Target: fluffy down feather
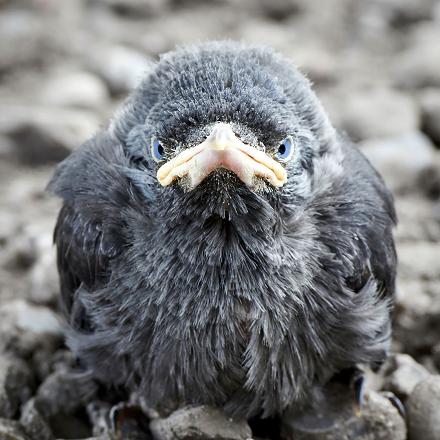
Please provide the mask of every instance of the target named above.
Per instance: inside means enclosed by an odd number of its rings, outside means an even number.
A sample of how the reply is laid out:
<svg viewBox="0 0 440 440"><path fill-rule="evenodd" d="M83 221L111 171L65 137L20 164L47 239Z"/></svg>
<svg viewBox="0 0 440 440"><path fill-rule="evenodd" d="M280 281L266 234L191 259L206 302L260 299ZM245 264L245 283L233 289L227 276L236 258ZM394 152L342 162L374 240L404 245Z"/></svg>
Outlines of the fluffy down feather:
<svg viewBox="0 0 440 440"><path fill-rule="evenodd" d="M386 356L390 335L390 311L393 297L396 259L392 235L395 218L392 199L381 179L357 148L336 133L306 79L287 60L267 49L219 41L181 49L163 56L109 125L59 165L48 188L64 200L55 231L63 306L69 326L67 343L99 381L140 392L151 406L164 410L186 403L205 403L223 407L232 414L245 416L277 414L308 401L335 373L360 363L379 365ZM157 164L151 159L148 146L152 135L167 140L171 152L199 143L216 121L229 122L244 141L268 150L287 134L293 135L297 145L296 158L287 165L288 183L278 191L263 184L259 190L248 189L229 171L217 171L191 192L178 184L163 189L156 181Z"/></svg>

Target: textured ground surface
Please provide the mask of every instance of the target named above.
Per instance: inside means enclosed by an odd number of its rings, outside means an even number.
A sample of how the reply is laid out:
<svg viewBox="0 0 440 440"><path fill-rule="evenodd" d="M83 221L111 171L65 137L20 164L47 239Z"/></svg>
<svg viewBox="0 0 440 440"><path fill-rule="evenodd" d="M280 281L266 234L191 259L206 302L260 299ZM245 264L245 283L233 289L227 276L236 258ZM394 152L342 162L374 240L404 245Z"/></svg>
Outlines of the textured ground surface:
<svg viewBox="0 0 440 440"><path fill-rule="evenodd" d="M0 439L35 439L105 437L104 417L110 405L103 396L80 396L65 372L72 359L63 347L60 327L56 316L57 281L51 235L59 203L43 192L54 164L101 127L127 92L134 86L152 58L180 43L225 37L272 45L293 59L312 80L334 123L358 142L394 191L400 223L396 234L400 259L394 347L396 354L385 372L373 381L377 389L394 391L408 407L408 438L415 440L440 439L440 396L438 375L440 368L440 6L439 0L331 0L217 0L212 2L197 0L83 0L60 2L53 0L0 0ZM300 420L286 427L287 437L294 439L341 439L343 431L350 439L405 439L405 426L394 407L380 394L372 393L360 423L364 434L354 436L353 419L340 417L337 426L312 433ZM193 409L166 421L157 420L152 428L156 438L247 438L252 435L246 423L232 424L210 409ZM145 420L127 427L121 438L149 438L139 427Z"/></svg>

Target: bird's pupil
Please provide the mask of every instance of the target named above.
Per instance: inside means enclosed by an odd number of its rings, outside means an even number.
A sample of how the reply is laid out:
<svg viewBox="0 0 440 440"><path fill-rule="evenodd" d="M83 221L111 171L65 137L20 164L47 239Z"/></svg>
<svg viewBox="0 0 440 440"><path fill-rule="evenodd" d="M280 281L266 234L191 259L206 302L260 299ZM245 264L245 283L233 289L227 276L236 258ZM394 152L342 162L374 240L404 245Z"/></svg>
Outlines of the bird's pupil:
<svg viewBox="0 0 440 440"><path fill-rule="evenodd" d="M164 154L164 149L162 145L160 143L157 148L157 151L160 156L163 156Z"/></svg>
<svg viewBox="0 0 440 440"><path fill-rule="evenodd" d="M286 151L286 147L284 143L280 145L278 151L280 155L286 154L285 153Z"/></svg>

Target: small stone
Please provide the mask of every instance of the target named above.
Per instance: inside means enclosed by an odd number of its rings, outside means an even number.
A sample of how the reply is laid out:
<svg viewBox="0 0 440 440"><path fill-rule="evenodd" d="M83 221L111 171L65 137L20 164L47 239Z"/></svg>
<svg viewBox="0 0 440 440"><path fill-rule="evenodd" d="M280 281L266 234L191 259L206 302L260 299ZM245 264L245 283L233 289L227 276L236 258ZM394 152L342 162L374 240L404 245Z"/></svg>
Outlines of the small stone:
<svg viewBox="0 0 440 440"><path fill-rule="evenodd" d="M440 153L438 152L435 156L433 161L431 165L422 170L419 174L418 179L418 187L421 189L425 196L432 200L440 199Z"/></svg>
<svg viewBox="0 0 440 440"><path fill-rule="evenodd" d="M426 242L421 241L417 242L399 243L399 267L400 275L408 279L415 278L420 278L424 280L432 280L432 281L440 279L440 258L438 258L439 252L439 245L435 242Z"/></svg>
<svg viewBox="0 0 440 440"><path fill-rule="evenodd" d="M422 91L419 101L421 106L422 128L423 132L438 146L440 147L440 90L437 88L430 88Z"/></svg>
<svg viewBox="0 0 440 440"><path fill-rule="evenodd" d="M272 20L277 21L285 21L293 15L297 14L301 9L301 3L297 0L259 0L259 1L251 3L256 7L260 14Z"/></svg>
<svg viewBox="0 0 440 440"><path fill-rule="evenodd" d="M55 255L53 247L53 238L50 229L52 229L52 222L43 224L33 223L22 226L20 230L12 233L8 240L9 242L4 252L1 264L15 274L26 272L32 269L35 264L45 257L47 261L47 255ZM19 189L16 185L11 184L11 191L15 191L18 197L23 199L27 196L23 194L18 195L19 190L21 193L30 191L31 187Z"/></svg>
<svg viewBox="0 0 440 440"><path fill-rule="evenodd" d="M23 430L21 426L18 422L10 420L0 418L0 440L35 440L27 437Z"/></svg>
<svg viewBox="0 0 440 440"><path fill-rule="evenodd" d="M49 309L45 307L32 305L22 300L17 300L12 302L4 304L0 309L0 312L6 313L10 313L11 315L15 315L17 327L22 330L36 333L45 334L61 335L61 327L58 317Z"/></svg>
<svg viewBox="0 0 440 440"><path fill-rule="evenodd" d="M74 149L80 145L97 131L100 121L94 113L83 110L52 108L33 106L6 105L0 107L0 132L7 136L14 144L15 158L22 163L30 165L39 165L57 162L63 159Z"/></svg>
<svg viewBox="0 0 440 440"><path fill-rule="evenodd" d="M398 341L401 345L398 351L403 351L414 356L420 356L420 353L430 353L439 340L440 328L440 285L437 280L420 280L410 272L408 280L400 275L398 281L397 298L395 310L395 315L393 336L395 341ZM416 252L414 255L414 263L419 256ZM408 250L408 258L411 258L410 250Z"/></svg>
<svg viewBox="0 0 440 440"><path fill-rule="evenodd" d="M55 249L52 247L41 254L31 269L29 275L29 286L27 298L34 303L44 305L55 305L58 299L59 293L59 280L56 268L56 264Z"/></svg>
<svg viewBox="0 0 440 440"><path fill-rule="evenodd" d="M437 369L440 370L440 342L436 344L432 350L433 360L434 363Z"/></svg>
<svg viewBox="0 0 440 440"><path fill-rule="evenodd" d="M53 352L43 349L35 351L31 360L31 364L34 372L40 382L43 382L49 375L58 370L69 368L73 368L75 365L75 357L71 351L63 348Z"/></svg>
<svg viewBox="0 0 440 440"><path fill-rule="evenodd" d="M409 398L407 404L407 408L409 435L409 440L436 440L440 439L440 376L432 376L418 384Z"/></svg>
<svg viewBox="0 0 440 440"><path fill-rule="evenodd" d="M339 69L338 59L335 55L328 52L328 50L318 45L310 45L301 50L298 47L292 55L292 56L296 64L302 73L306 75L316 87L325 86L336 83L338 79L338 67Z"/></svg>
<svg viewBox="0 0 440 440"><path fill-rule="evenodd" d="M416 3L412 0L387 0L387 2L380 5L382 13L387 15L390 24L397 28L401 28L422 21L432 19L434 12L434 0L420 0Z"/></svg>
<svg viewBox="0 0 440 440"><path fill-rule="evenodd" d="M23 406L20 421L24 431L31 439L46 440L51 440L55 439L47 422L36 407L34 399L31 399Z"/></svg>
<svg viewBox="0 0 440 440"><path fill-rule="evenodd" d="M409 241L438 241L440 234L440 221L436 216L434 207L431 200L423 198L418 193L414 193L408 196L396 198L395 203L397 211L397 216L399 220L399 225L396 231L396 238L398 242Z"/></svg>
<svg viewBox="0 0 440 440"><path fill-rule="evenodd" d="M5 136L1 135L0 136L0 160L10 160L13 156L13 148L14 150L13 142Z"/></svg>
<svg viewBox="0 0 440 440"><path fill-rule="evenodd" d="M4 7L4 2L2 2L2 10L0 16L0 40L2 43L0 62L0 72L13 72L18 70L22 73L36 68L40 68L43 63L52 61L54 53L58 52L62 45L59 39L53 38L54 26L42 15L38 14L31 8L29 3L24 7L17 7L17 1L11 2L15 7Z"/></svg>
<svg viewBox="0 0 440 440"><path fill-rule="evenodd" d="M96 49L88 60L90 68L105 81L111 93L115 95L126 94L130 92L139 84L141 80L154 66L153 62L144 54L128 47L120 46L103 46Z"/></svg>
<svg viewBox="0 0 440 440"><path fill-rule="evenodd" d="M187 407L176 411L166 418L153 420L150 424L150 428L155 440L182 440L190 438L194 440L248 440L253 436L249 426L245 420L235 420L230 418L225 414L221 410L206 406L200 406L196 407Z"/></svg>
<svg viewBox="0 0 440 440"><path fill-rule="evenodd" d="M284 435L286 440L338 440L345 439L368 440L406 440L406 427L404 421L389 399L378 393L371 391L365 397L364 405L359 416L355 415L353 409L353 402L347 401L336 409L328 408L329 413L322 414L314 412L292 419L287 418L284 423Z"/></svg>
<svg viewBox="0 0 440 440"><path fill-rule="evenodd" d="M38 409L44 417L49 418L58 415L67 415L72 414L83 405L90 401L96 391L96 387L90 377L84 374L81 375L67 369L59 369L46 378L37 391L35 399L35 403Z"/></svg>
<svg viewBox="0 0 440 440"><path fill-rule="evenodd" d="M412 392L418 383L419 383L430 376L429 371L421 365L416 362L411 356L404 354L396 354L389 359L387 371L385 373L385 380L383 385L383 389L389 390L402 400L406 400Z"/></svg>
<svg viewBox="0 0 440 440"><path fill-rule="evenodd" d="M61 344L63 333L58 317L49 309L45 307L32 305L23 300L20 299L0 304L0 333L2 336L0 339L0 352L3 351L15 353L18 357L29 358L36 349L44 349L50 352L54 351Z"/></svg>
<svg viewBox="0 0 440 440"><path fill-rule="evenodd" d="M16 221L15 226L20 227L20 231L9 231L6 244L0 258L0 266L4 267L15 276L17 281L23 285L22 291L27 299L36 304L56 305L59 293L59 284L53 240L52 234L54 217L49 221L49 217L46 213L47 220L42 222L37 218L33 217L31 223L27 217L23 219L24 225L20 226ZM20 189L12 183L9 190L24 204L33 196L28 193L32 190L32 180L27 187ZM17 176L17 181L26 180L27 176ZM18 195L18 191L25 192L24 196ZM40 205L39 200L35 200L35 205ZM35 197L38 198L37 187ZM39 213L43 216L44 212Z"/></svg>
<svg viewBox="0 0 440 440"><path fill-rule="evenodd" d="M401 310L405 311L409 311L416 316L420 317L427 313L432 304L432 299L429 294L425 290L425 286L422 281L418 280L415 276L408 279L399 276L397 280L396 297L396 307L398 308L397 312L400 313Z"/></svg>
<svg viewBox="0 0 440 440"><path fill-rule="evenodd" d="M12 272L21 272L29 270L37 260L38 256L38 246L36 240L33 239L23 234L16 238L14 237L10 252L5 253L5 260L4 267Z"/></svg>
<svg viewBox="0 0 440 440"><path fill-rule="evenodd" d="M440 3L437 2L434 7L434 13L433 11L434 21L439 22L440 22Z"/></svg>
<svg viewBox="0 0 440 440"><path fill-rule="evenodd" d="M440 28L436 22L427 22L418 26L409 40L411 45L396 58L395 57L394 74L396 85L403 88L412 89L418 89L432 87L440 87L440 58L438 50L438 43L440 36Z"/></svg>
<svg viewBox="0 0 440 440"><path fill-rule="evenodd" d="M16 414L20 406L29 399L32 393L33 383L34 379L31 371L24 361L7 355L0 355L0 417L5 418L13 418Z"/></svg>
<svg viewBox="0 0 440 440"><path fill-rule="evenodd" d="M51 106L72 107L87 108L91 109L98 108L105 106L109 98L106 86L98 77L88 72L78 71L61 71L49 76L40 93L40 101Z"/></svg>
<svg viewBox="0 0 440 440"><path fill-rule="evenodd" d="M266 45L277 48L282 48L286 43L286 35L285 30L281 27L279 23L268 21L258 17L249 17L243 21L237 29L237 33L236 37L252 44L261 44L261 41L265 41Z"/></svg>
<svg viewBox="0 0 440 440"><path fill-rule="evenodd" d="M431 166L436 154L435 148L427 137L419 132L413 132L389 138L377 139L373 139L360 143L361 150L382 175L385 181L391 190L398 193L413 191L417 184L421 172Z"/></svg>
<svg viewBox="0 0 440 440"><path fill-rule="evenodd" d="M403 134L417 131L420 123L420 114L417 104L410 96L398 91L381 87L359 87L353 90L337 90L334 95L328 97L331 117L337 127L346 133L355 141L370 139L390 138L399 137Z"/></svg>
<svg viewBox="0 0 440 440"><path fill-rule="evenodd" d="M154 17L166 10L168 4L168 0L100 0L98 1L94 0L93 2L100 6L106 6L116 14L124 17L140 19L141 18L149 18Z"/></svg>

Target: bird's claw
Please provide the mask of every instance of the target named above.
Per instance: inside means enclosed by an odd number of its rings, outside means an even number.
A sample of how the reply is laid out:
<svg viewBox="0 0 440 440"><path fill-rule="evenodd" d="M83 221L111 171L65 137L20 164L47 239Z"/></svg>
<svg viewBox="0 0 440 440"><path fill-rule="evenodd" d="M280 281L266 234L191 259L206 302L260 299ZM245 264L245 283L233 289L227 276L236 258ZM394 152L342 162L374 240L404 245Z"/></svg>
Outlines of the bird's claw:
<svg viewBox="0 0 440 440"><path fill-rule="evenodd" d="M384 396L388 399L397 410L404 420L406 417L406 411L404 406L401 400L393 393L389 391L386 391L382 392L383 397Z"/></svg>
<svg viewBox="0 0 440 440"><path fill-rule="evenodd" d="M125 402L121 402L112 407L109 414L110 424L110 429L113 435L118 439L122 439L127 438L128 433L130 434L129 438L138 438L137 436L148 430L148 421L145 415L139 407Z"/></svg>
<svg viewBox="0 0 440 440"><path fill-rule="evenodd" d="M116 433L119 423L121 415L128 406L129 405L124 402L120 402L112 407L110 410L109 414L110 428L113 433Z"/></svg>
<svg viewBox="0 0 440 440"><path fill-rule="evenodd" d="M366 382L364 373L361 369L356 369L353 374L352 381L352 385L354 393L354 408L356 416L360 417L364 403L365 389L365 384Z"/></svg>

